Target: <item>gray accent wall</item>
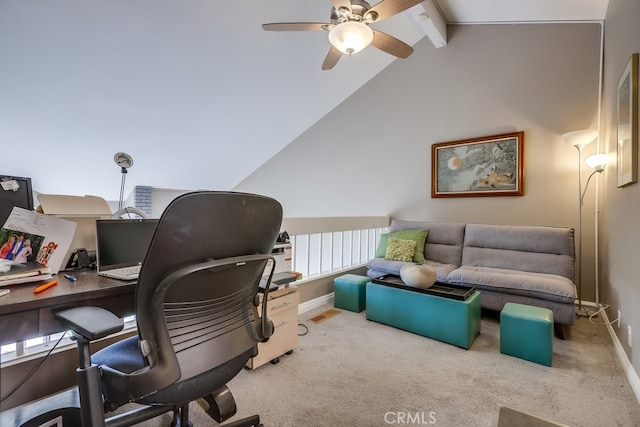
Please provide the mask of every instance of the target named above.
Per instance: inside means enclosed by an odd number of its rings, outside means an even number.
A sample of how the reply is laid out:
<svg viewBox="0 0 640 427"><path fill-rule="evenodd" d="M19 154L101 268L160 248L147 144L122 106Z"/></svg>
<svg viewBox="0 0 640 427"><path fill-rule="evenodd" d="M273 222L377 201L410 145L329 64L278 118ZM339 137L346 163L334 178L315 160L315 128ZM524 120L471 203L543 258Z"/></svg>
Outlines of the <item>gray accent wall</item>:
<svg viewBox="0 0 640 427"><path fill-rule="evenodd" d="M600 301L611 305L607 312L610 320L616 319L618 310L622 311L620 327L614 324L613 328L636 373L640 373L640 299L640 184L636 183L622 188L617 188L617 170L615 162L617 149L616 116L616 100L617 82L632 53L640 51L640 3L636 0L610 0L606 18L602 121L601 132L603 151L609 154L612 164L605 170L601 194L601 266ZM632 329L633 348L628 345L628 326Z"/></svg>
<svg viewBox="0 0 640 427"><path fill-rule="evenodd" d="M519 225L578 226L578 152L560 138L564 132L597 126L601 27L599 23L483 25L448 26L449 44L437 50L426 38L420 41L409 59L397 60L238 185L235 190L250 191L271 195L283 203L285 217L372 215L389 215L397 219ZM431 144L524 130L525 195L520 197L431 198ZM594 197L590 190L585 200L583 226L583 300L594 301L593 261ZM340 73L340 69L360 59L355 56L341 61L332 72ZM596 151L595 143L584 149L584 158ZM299 102L312 103L312 98ZM584 167L584 180L589 175Z"/></svg>

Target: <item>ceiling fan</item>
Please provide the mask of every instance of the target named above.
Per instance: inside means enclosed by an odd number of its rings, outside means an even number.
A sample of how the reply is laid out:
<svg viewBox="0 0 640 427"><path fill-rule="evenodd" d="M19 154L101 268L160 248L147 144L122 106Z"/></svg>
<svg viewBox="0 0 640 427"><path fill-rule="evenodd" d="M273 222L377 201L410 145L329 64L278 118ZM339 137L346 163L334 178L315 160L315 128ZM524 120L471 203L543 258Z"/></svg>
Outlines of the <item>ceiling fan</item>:
<svg viewBox="0 0 640 427"><path fill-rule="evenodd" d="M322 65L322 70L330 70L335 66L342 54L352 55L364 49L370 44L383 51L397 57L406 58L413 52L413 48L407 44L385 33L372 29L370 25L397 14L422 2L424 0L383 0L371 7L365 0L331 0L333 7L331 8L330 23L300 22L262 24L263 29L269 31L329 31L328 38L332 45Z"/></svg>

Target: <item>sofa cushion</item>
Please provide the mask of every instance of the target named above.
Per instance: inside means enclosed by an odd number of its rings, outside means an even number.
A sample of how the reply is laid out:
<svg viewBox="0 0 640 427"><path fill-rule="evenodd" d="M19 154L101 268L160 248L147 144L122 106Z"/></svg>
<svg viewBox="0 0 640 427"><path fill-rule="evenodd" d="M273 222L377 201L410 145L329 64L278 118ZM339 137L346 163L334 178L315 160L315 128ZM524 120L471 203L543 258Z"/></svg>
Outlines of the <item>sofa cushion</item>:
<svg viewBox="0 0 640 427"><path fill-rule="evenodd" d="M449 273L447 280L451 283L472 286L481 291L485 289L500 292L528 296L566 303L573 303L576 297L576 288L572 281L563 276L551 274L528 272L516 270L487 267L471 266L463 266Z"/></svg>
<svg viewBox="0 0 640 427"><path fill-rule="evenodd" d="M401 231L383 234L381 236L375 256L379 258L383 258L385 257L388 244L390 238L394 238L412 240L416 242L416 248L413 256L412 261L420 263L425 263L425 258L424 254L425 240L428 233L428 229L407 229Z"/></svg>
<svg viewBox="0 0 640 427"><path fill-rule="evenodd" d="M367 275L371 278L376 278L384 275L391 274L399 276L401 267L408 264L404 262L388 260L381 258L373 258L367 262L367 266L368 270ZM444 264L428 260L423 264L432 268L437 272L437 281L445 281L449 273L457 268L457 266L449 264Z"/></svg>
<svg viewBox="0 0 640 427"><path fill-rule="evenodd" d="M409 262L413 259L416 249L416 242L412 240L401 239L392 237L393 238L389 238L389 242L385 254L385 260L391 260Z"/></svg>
<svg viewBox="0 0 640 427"><path fill-rule="evenodd" d="M463 254L461 265L470 266L490 267L559 275L573 281L575 268L574 263L575 258L573 229L558 227L528 226L505 226L474 224L468 224L465 233Z"/></svg>
<svg viewBox="0 0 640 427"><path fill-rule="evenodd" d="M392 220L389 231L393 232L410 229L428 229L429 231L426 238L424 252L425 259L444 264L461 265L462 253L465 231L465 224L461 223L446 223L417 221L397 220Z"/></svg>

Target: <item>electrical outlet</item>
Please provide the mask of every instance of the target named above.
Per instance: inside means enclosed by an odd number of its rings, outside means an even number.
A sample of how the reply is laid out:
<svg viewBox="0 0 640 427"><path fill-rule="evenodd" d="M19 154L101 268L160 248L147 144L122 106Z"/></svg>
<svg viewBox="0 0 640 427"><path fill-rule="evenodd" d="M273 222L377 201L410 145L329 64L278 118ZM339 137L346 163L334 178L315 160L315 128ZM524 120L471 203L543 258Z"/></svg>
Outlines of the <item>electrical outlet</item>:
<svg viewBox="0 0 640 427"><path fill-rule="evenodd" d="M618 329L620 329L621 325L621 312L622 311L618 310L617 323Z"/></svg>
<svg viewBox="0 0 640 427"><path fill-rule="evenodd" d="M628 325L628 343L629 347L632 347L632 332L631 325Z"/></svg>

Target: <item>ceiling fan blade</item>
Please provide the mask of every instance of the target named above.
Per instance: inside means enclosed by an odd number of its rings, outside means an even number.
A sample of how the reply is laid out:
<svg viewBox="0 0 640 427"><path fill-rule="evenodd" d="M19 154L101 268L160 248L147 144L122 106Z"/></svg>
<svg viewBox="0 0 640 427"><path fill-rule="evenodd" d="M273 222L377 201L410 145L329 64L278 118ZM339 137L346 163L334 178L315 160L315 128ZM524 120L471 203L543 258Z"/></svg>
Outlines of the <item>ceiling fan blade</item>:
<svg viewBox="0 0 640 427"><path fill-rule="evenodd" d="M388 34L373 29L374 37L371 44L377 48L396 57L405 58L413 53L413 48L405 43Z"/></svg>
<svg viewBox="0 0 640 427"><path fill-rule="evenodd" d="M332 4L336 11L338 11L342 6L350 11L351 11L351 4L350 0L332 0Z"/></svg>
<svg viewBox="0 0 640 427"><path fill-rule="evenodd" d="M323 23L301 22L290 22L286 23L274 23L262 24L262 28L267 31L319 31L324 30L326 26L334 26L331 24Z"/></svg>
<svg viewBox="0 0 640 427"><path fill-rule="evenodd" d="M377 17L374 22L378 22L389 17L406 10L420 3L425 0L382 0L370 9L367 13L375 13Z"/></svg>
<svg viewBox="0 0 640 427"><path fill-rule="evenodd" d="M336 64L342 55L342 52L335 48L336 47L331 46L331 48L328 53L322 65L322 70L329 70L333 68Z"/></svg>

